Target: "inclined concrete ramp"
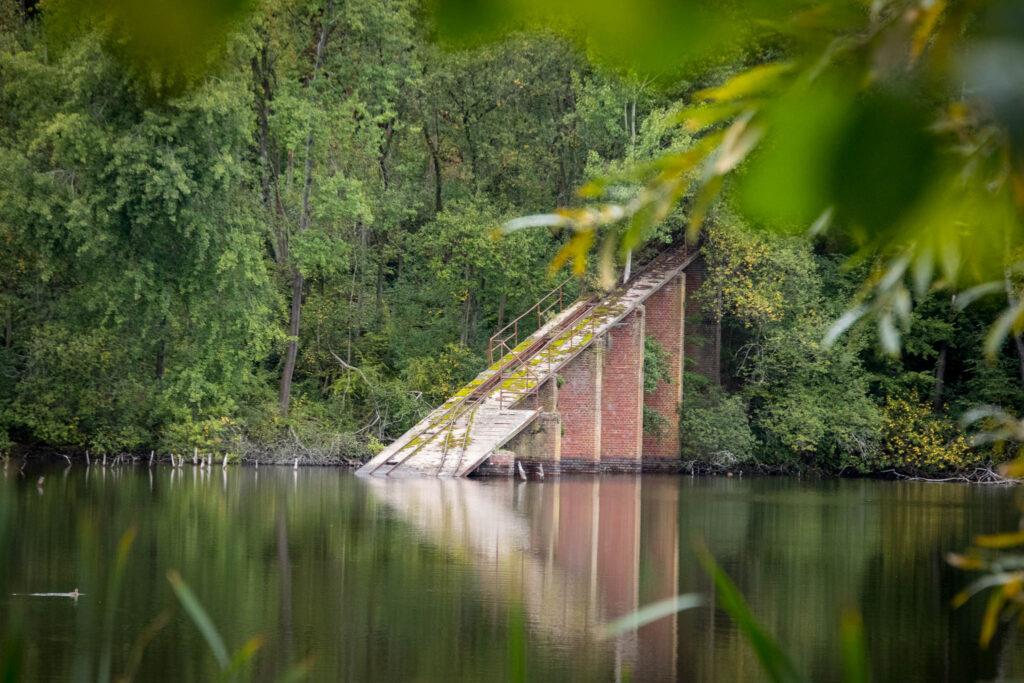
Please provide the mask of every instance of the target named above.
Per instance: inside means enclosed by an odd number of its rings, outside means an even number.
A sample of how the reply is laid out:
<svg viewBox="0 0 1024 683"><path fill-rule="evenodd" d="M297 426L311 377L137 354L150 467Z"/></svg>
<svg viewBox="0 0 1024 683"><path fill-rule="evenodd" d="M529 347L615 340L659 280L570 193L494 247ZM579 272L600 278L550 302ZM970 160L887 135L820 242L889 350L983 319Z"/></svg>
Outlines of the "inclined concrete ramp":
<svg viewBox="0 0 1024 683"><path fill-rule="evenodd" d="M629 281L600 300L577 300L527 338L358 470L359 475L461 477L472 473L495 452L533 422L541 412L535 406L534 391L683 270L696 256L682 247L663 252Z"/></svg>

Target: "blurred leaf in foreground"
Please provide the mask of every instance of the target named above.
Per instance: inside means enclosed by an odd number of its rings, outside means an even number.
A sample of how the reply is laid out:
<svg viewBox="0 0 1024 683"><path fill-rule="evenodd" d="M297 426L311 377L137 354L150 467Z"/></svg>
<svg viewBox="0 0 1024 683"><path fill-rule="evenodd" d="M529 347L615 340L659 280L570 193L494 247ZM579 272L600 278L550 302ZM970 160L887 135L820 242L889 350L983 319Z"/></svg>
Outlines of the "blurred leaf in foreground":
<svg viewBox="0 0 1024 683"><path fill-rule="evenodd" d="M883 351L898 354L914 302L939 289L956 291L1003 278L1024 245L1024 59L1024 9L1008 0L945 2L910 0L868 3L821 2L812 5L748 0L712 16L702 2L629 5L567 3L552 11L539 3L438 1L438 20L444 35L466 36L475 25L484 33L512 26L534 26L540 19L586 39L588 47L622 68L685 73L690 80L719 80L713 86L689 90L690 102L677 124L692 136L688 150L666 150L660 160L637 165L633 181L640 189L625 203L609 191L610 183L593 182L580 195L586 209L560 209L561 223L578 232L603 232L602 238L575 238L576 246L620 239L622 254L633 248L680 203L689 209L692 237L715 201L734 204L762 224L791 232L835 233L851 254L850 265L874 262L851 311L827 338L831 341L864 315L876 318ZM1020 281L1007 278L1007 312L992 329L988 355L1008 337L1024 333ZM733 63L729 76L709 76L709 66ZM617 42L611 47L607 26L615 26ZM609 261L617 251L601 248L602 259Z"/></svg>
<svg viewBox="0 0 1024 683"><path fill-rule="evenodd" d="M225 50L228 34L237 22L248 14L257 4L255 0L149 0L142 2L127 0L51 0L44 5L48 30L61 42L79 33L99 29L105 34L108 46L127 61L141 79L157 92L179 91L207 73L210 67Z"/></svg>
<svg viewBox="0 0 1024 683"><path fill-rule="evenodd" d="M169 570L166 575L177 597L211 649L222 671L221 680L231 680L262 646L262 639L258 636L249 639L233 656L229 655L223 640L208 614L176 570Z"/></svg>

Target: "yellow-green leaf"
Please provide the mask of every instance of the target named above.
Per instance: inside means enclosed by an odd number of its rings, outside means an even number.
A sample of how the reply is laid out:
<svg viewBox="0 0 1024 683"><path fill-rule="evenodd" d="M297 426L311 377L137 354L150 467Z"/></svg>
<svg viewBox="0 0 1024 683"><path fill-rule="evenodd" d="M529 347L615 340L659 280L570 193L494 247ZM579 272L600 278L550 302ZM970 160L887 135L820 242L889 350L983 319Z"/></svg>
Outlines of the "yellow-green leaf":
<svg viewBox="0 0 1024 683"><path fill-rule="evenodd" d="M792 68L792 64L788 62L774 62L751 68L739 74L720 86L699 91L694 96L695 100L702 101L710 100L723 101L733 100L766 91L776 84L780 78Z"/></svg>

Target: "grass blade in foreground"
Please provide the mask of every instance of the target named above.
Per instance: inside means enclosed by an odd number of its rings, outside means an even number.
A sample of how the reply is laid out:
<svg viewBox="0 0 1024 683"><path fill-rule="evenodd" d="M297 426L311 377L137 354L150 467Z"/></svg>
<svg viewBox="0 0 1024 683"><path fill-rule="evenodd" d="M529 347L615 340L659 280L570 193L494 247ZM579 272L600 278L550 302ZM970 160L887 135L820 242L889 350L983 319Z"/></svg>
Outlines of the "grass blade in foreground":
<svg viewBox="0 0 1024 683"><path fill-rule="evenodd" d="M772 681L779 683L794 683L806 681L798 672L790 660L777 644L756 621L746 605L739 591L705 548L698 547L697 554L705 570L713 580L718 592L722 605L735 621L753 648L764 670Z"/></svg>
<svg viewBox="0 0 1024 683"><path fill-rule="evenodd" d="M848 683L869 683L871 676L862 619L859 612L849 609L843 612L840 630L840 638L844 669L845 679Z"/></svg>
<svg viewBox="0 0 1024 683"><path fill-rule="evenodd" d="M211 620L195 596L187 586L178 572L170 569L167 573L167 578L179 600L200 631L213 653L221 669L226 669L231 663L226 647L222 639Z"/></svg>
<svg viewBox="0 0 1024 683"><path fill-rule="evenodd" d="M675 596L649 605L621 617L602 628L601 635L606 638L613 637L638 628L677 612L701 606L705 604L703 597L697 594L690 593Z"/></svg>

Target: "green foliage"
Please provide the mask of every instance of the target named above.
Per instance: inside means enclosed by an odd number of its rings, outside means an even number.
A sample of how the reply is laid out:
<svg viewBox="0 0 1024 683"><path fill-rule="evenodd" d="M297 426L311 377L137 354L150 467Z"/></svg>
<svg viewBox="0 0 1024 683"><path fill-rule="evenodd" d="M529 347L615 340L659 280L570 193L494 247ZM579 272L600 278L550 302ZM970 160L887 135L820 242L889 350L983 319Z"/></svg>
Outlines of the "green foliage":
<svg viewBox="0 0 1024 683"><path fill-rule="evenodd" d="M155 445L163 426L204 421L234 411L240 398L259 388L255 364L268 352L274 332L268 324L274 298L260 253L257 226L243 202L247 172L243 159L249 139L245 81L238 76L209 82L157 109L92 34L73 41L57 59L48 59L41 45L0 52L4 73L3 108L22 115L3 119L0 230L13 246L4 279L9 325L3 366L19 380L3 389L7 431L58 446L107 452Z"/></svg>
<svg viewBox="0 0 1024 683"><path fill-rule="evenodd" d="M828 263L817 260L808 240L752 232L727 212L713 224L706 249L709 276L699 296L706 307L727 316L729 346L723 353L736 359L732 371L743 387L740 395L749 407L750 425L761 446L762 460L777 465L841 468L844 454L872 452L875 447L875 434L880 422L878 411L870 397L868 377L858 356L865 347L862 338L850 339L844 345L828 350L819 343L831 311L841 304L826 292L826 275L836 278Z"/></svg>
<svg viewBox="0 0 1024 683"><path fill-rule="evenodd" d="M654 336L646 335L644 341L643 382L643 389L646 394L651 394L656 390L661 382L671 383L671 373L669 365L671 357Z"/></svg>
<svg viewBox="0 0 1024 683"><path fill-rule="evenodd" d="M759 463L782 468L807 467L838 471L849 468L864 473L887 471L933 474L970 470L997 453L968 449L968 441L944 407L947 402L959 406L954 415L980 403L1018 405L1021 387L1011 350L1000 367L980 362L985 335L984 311L959 312L944 295L932 296L916 308L904 338L904 354L898 358L877 353L872 329L858 329L827 349L820 341L831 316L846 306L860 273L839 271L830 255L816 252L810 239L753 232L731 212L714 212L703 251L710 270L698 296L710 316L721 313L729 393L717 387L698 387L687 378L682 417L683 451L688 457L716 463L716 453L727 453L729 464L752 452ZM930 394L938 408L919 399Z"/></svg>
<svg viewBox="0 0 1024 683"><path fill-rule="evenodd" d="M705 571L711 578L720 604L736 623L740 631L755 653L763 671L772 682L779 683L796 683L807 680L797 669L779 643L756 619L735 585L706 548L698 544L697 556ZM846 681L867 683L870 679L870 667L861 617L857 611L846 611L840 627L841 652ZM614 635L660 619L680 611L702 605L701 595L686 594L677 596L644 607L617 620L606 629L606 633Z"/></svg>
<svg viewBox="0 0 1024 683"><path fill-rule="evenodd" d="M407 378L408 385L414 390L423 392L434 403L443 402L462 387L476 375L481 365L482 359L467 348L453 344L448 344L439 355L425 357L412 361L409 367Z"/></svg>
<svg viewBox="0 0 1024 683"><path fill-rule="evenodd" d="M681 453L684 460L700 460L719 467L748 464L753 459L757 444L751 430L744 398L739 395L728 395L719 387L708 385L706 378L688 372L684 382L684 390L680 421Z"/></svg>
<svg viewBox="0 0 1024 683"><path fill-rule="evenodd" d="M275 457L365 457L373 443L392 439L481 370L489 336L566 277L547 268L574 259L578 270L594 245L606 255L586 279L606 285L617 279L614 267L702 227L709 277L698 300L723 326L726 389L685 390L689 457L716 457L835 469L892 458L880 436L886 397L912 391L957 415L980 403L1000 404L1016 415L1024 401L1024 344L1017 335L1020 293L1016 142L1004 107L950 101L943 43L972 18L941 3L881 11L867 22L864 11L811 13L802 27L762 19L789 16L790 3L747 2L710 13L689 2L670 9L567 5L551 23L548 6L503 7L440 3L434 16L408 0L192 3L133 11L120 1L61 2L39 12L0 2L0 451L41 445L97 453L206 450L250 458L263 446ZM502 28L506 10L552 26L551 30L514 33L453 53L424 38L458 33L465 20L488 32ZM579 205L555 215L559 231L495 232L512 217L571 204L580 186ZM963 70L984 102L1003 102L976 59ZM665 376L657 349L645 343L645 390ZM971 46L990 55L991 25L979 23ZM880 315L877 331L853 325L869 309ZM992 278L982 289L951 296L950 289ZM659 416L646 409L643 428L656 434ZM817 238L795 237L813 222ZM903 352L880 357L874 346Z"/></svg>
<svg viewBox="0 0 1024 683"><path fill-rule="evenodd" d="M105 45L115 54L148 86L158 93L177 92L195 83L214 64L230 31L243 20L256 3L251 0L178 1L159 0L140 6L121 0L57 0L46 4L47 28L57 44L72 42L83 29L100 27Z"/></svg>
<svg viewBox="0 0 1024 683"><path fill-rule="evenodd" d="M604 627L602 635L606 638L611 638L632 631L678 612L703 606L706 602L700 594L692 593L677 595L646 606L617 619Z"/></svg>
<svg viewBox="0 0 1024 683"><path fill-rule="evenodd" d="M652 394L662 381L668 383L672 380L669 366L670 357L654 336L645 336L644 343L643 382L643 389L645 394ZM645 404L642 411L643 430L645 434L660 437L667 422L666 418Z"/></svg>
<svg viewBox="0 0 1024 683"><path fill-rule="evenodd" d="M806 323L792 329L781 330L767 338L759 352L759 363L750 366L751 382L747 392L753 407L752 420L769 458L786 458L795 453L797 463L828 468L840 468L843 455L871 453L876 447L876 436L880 421L879 412L868 394L868 379L857 356L858 349L847 347L830 351L822 348L818 342L824 326L820 324Z"/></svg>
<svg viewBox="0 0 1024 683"><path fill-rule="evenodd" d="M1001 626L1008 623L1012 625L1014 617L1019 619L1024 610L1024 560L1019 551L1024 544L1024 532L1018 530L1007 532L975 536L970 547L964 554L949 553L946 558L949 564L959 569L981 573L982 574L953 598L953 607L960 608L975 595L988 592L988 599L982 620L979 636L979 647L987 648ZM1008 474L1019 476L1024 461L1018 460L1013 466L1016 471Z"/></svg>
<svg viewBox="0 0 1024 683"><path fill-rule="evenodd" d="M260 442L276 453L322 448L361 459L368 438L393 439L481 367L488 336L563 278L545 264L560 240L542 232L492 239L507 216L567 198L584 177L585 149L622 150L621 108L629 90L616 76L600 73L566 41L549 35L523 35L463 53L445 53L425 41L429 19L410 1L215 4L185 8L169 23L160 3L142 12L99 0L78 5L63 2L27 15L15 3L0 3L0 378L0 448L39 445L97 453L156 449L185 453L195 448L247 455ZM340 432L354 434L355 446L336 443ZM277 393L278 415L267 411Z"/></svg>
<svg viewBox="0 0 1024 683"><path fill-rule="evenodd" d="M511 24L546 22L586 39L592 50L622 67L663 74L685 65L688 77L711 87L686 87L686 106L672 121L690 139L683 145L666 144L631 170L636 191L622 193L617 182L593 182L580 195L586 203L532 220L575 232L570 255L581 270L592 247L600 244L602 270L610 272L617 242L622 253L639 245L681 205L688 206L690 237L698 235L716 198L725 198L757 223L787 232L807 230L835 235L858 249L852 263L874 262L875 268L862 282L858 297L825 335L829 345L866 313L877 318L879 344L888 354L897 354L916 299L924 298L932 289L954 292L976 285L993 292L1005 284L1005 310L991 324L984 353L995 359L1005 339L1024 333L1024 296L1010 272L1020 269L1024 230L1024 122L1018 106L1021 79L1006 77L1000 64L1020 52L1021 16L1012 0L972 3L895 0L866 7L846 2L799 3L747 0L712 12L700 2L624 9L615 3L569 3L555 13L542 3L488 4L473 11L457 0L438 2L440 27L455 35L496 32ZM700 34L689 40L679 38L694 29Z"/></svg>
<svg viewBox="0 0 1024 683"><path fill-rule="evenodd" d="M915 394L887 397L884 407L884 426L882 434L882 455L870 466L875 469L892 468L914 472L935 473L963 471L982 462L979 454L970 450L968 441L947 417L933 414L930 406L922 402Z"/></svg>

